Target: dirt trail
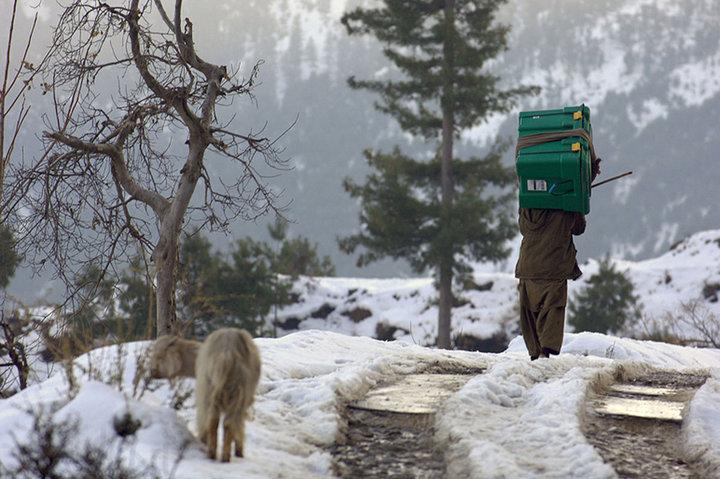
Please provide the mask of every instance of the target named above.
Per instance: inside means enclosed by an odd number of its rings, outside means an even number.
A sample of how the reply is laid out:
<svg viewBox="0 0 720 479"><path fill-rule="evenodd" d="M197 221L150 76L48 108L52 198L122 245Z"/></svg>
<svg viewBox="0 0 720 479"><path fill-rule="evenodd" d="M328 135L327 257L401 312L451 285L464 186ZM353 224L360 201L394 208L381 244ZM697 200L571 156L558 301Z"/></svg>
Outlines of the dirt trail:
<svg viewBox="0 0 720 479"><path fill-rule="evenodd" d="M343 478L411 478L434 479L444 477L445 467L442 452L434 448L434 414L407 414L347 408L345 415L348 427L345 445L335 445L333 450L335 474Z"/></svg>
<svg viewBox="0 0 720 479"><path fill-rule="evenodd" d="M584 432L589 442L596 448L603 459L612 466L620 478L692 478L701 477L682 459L680 446L681 434L681 424L676 415L704 382L705 376L660 372L656 372L635 380L619 384L602 396L588 402L584 427ZM655 415L665 419L638 417L623 415L622 408L625 413ZM638 407L646 404L647 408Z"/></svg>
<svg viewBox="0 0 720 479"><path fill-rule="evenodd" d="M342 415L346 423L345 439L331 448L335 473L341 478L396 479L435 479L445 477L444 453L435 447L434 440L435 431L434 426L435 415L432 411L445 400L447 395L457 390L468 380L483 371L463 368L445 368L436 365L420 375L409 376L389 384L381 385L369 394L367 398L347 406ZM414 404L408 404L407 398L417 397L419 383L425 384L427 393L426 402L421 399ZM414 407L415 413L399 412L405 409ZM391 411L381 410L384 400ZM433 391L432 384L437 384L439 388Z"/></svg>

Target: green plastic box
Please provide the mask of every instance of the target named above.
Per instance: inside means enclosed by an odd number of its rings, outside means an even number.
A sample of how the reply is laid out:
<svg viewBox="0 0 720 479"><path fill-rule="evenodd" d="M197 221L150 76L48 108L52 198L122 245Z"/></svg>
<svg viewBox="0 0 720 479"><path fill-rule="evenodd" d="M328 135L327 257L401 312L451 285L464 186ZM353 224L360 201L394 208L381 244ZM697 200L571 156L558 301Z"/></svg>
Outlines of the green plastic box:
<svg viewBox="0 0 720 479"><path fill-rule="evenodd" d="M570 137L559 141L544 143L521 149L516 157L516 169L519 180L519 199L521 208L557 209L588 214L590 210L591 182L591 156L588 142L583 137ZM520 114L519 136L582 128L591 133L588 108L583 105L555 110L524 112Z"/></svg>
<svg viewBox="0 0 720 479"><path fill-rule="evenodd" d="M535 134L577 129L584 129L592 136L592 130L590 120L590 109L585 104L578 106L572 106L559 109L521 112L519 118L519 127L518 129L519 137Z"/></svg>

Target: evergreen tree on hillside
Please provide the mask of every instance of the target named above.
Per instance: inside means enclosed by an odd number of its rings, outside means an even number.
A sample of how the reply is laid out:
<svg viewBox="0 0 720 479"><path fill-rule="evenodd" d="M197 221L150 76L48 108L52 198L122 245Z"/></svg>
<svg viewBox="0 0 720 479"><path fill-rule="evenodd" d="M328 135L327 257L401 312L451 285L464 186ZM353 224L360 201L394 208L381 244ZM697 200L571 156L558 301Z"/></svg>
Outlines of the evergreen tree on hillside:
<svg viewBox="0 0 720 479"><path fill-rule="evenodd" d="M574 327L576 332L587 331L605 333L619 333L625 324L640 319L641 315L637 297L634 293L634 286L624 273L616 270L609 258L605 258L600 263L599 271L588 279L586 287L575 295L568 306L568 322Z"/></svg>
<svg viewBox="0 0 720 479"><path fill-rule="evenodd" d="M132 258L128 267L120 277L120 291L118 295L118 305L124 317L122 321L118 321L115 329L115 333L117 337L129 340L146 339L152 338L154 322L153 318L155 294L151 274L147 271L147 266L140 255Z"/></svg>
<svg viewBox="0 0 720 479"><path fill-rule="evenodd" d="M14 274L16 269L19 264L21 259L16 250L16 243L12 229L6 225L0 225L0 288L6 288Z"/></svg>
<svg viewBox="0 0 720 479"><path fill-rule="evenodd" d="M73 277L73 285L75 293L72 299L71 306L64 316L63 332L62 336L69 340L73 348L79 351L92 345L94 340L107 337L118 319L114 301L117 283L108 277L100 266L94 263L87 263Z"/></svg>
<svg viewBox="0 0 720 479"><path fill-rule="evenodd" d="M320 260L315 247L304 237L288 239L287 226L282 220L269 228L270 235L278 243L275 250L267 243L247 237L235 240L229 255L213 252L211 243L201 235L187 236L181 247L181 269L182 275L180 301L183 319L191 326L194 336L203 337L216 328L226 326L242 327L255 336L266 333L266 319L272 307L282 306L291 302L292 280L278 275L295 277L299 275L333 275L334 267L327 256Z"/></svg>
<svg viewBox="0 0 720 479"><path fill-rule="evenodd" d="M508 111L519 96L537 92L533 86L501 91L498 86L499 78L487 72L487 62L506 49L507 26L495 23L496 9L507 0L386 0L377 8L358 8L341 19L350 35L372 34L383 44L385 55L402 74L400 79L380 80L348 80L351 88L371 90L381 96L376 108L395 118L402 129L435 144L436 154L430 161L419 161L404 155L396 148L392 153L364 152L373 171L364 186L345 180L346 191L361 200L361 233L340 240L341 250L352 254L359 246L365 249L358 259L358 266L386 257L407 259L418 273L432 268L436 275L439 292L438 346L449 349L453 276L467 268L466 260L495 261L503 259L508 253L501 245L517 232L511 216L514 171L501 165L502 145L496 145L487 156L461 159L454 157L454 141L462 131L475 126L492 113Z"/></svg>
<svg viewBox="0 0 720 479"><path fill-rule="evenodd" d="M223 282L219 277L223 268L224 260L218 253L212 252L212 246L209 240L198 234L185 236L180 249L180 276L179 299L182 322L189 325L194 336L201 337L211 331L208 326L221 312L216 304L218 285Z"/></svg>
<svg viewBox="0 0 720 479"><path fill-rule="evenodd" d="M335 268L330 257L325 255L321 260L317 252L317 243L313 244L305 237L288 238L288 224L286 220L278 218L274 224L268 227L271 238L277 243L277 249L274 255L272 268L275 273L290 276L294 278L301 275L310 276L335 276Z"/></svg>

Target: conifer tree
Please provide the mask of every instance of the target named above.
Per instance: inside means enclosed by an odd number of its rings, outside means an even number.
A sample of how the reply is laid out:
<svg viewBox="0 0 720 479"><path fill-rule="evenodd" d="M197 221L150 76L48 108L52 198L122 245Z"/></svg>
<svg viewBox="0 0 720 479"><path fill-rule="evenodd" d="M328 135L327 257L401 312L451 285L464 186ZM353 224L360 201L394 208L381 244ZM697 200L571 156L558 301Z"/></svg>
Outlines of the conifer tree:
<svg viewBox="0 0 720 479"><path fill-rule="evenodd" d="M379 8L357 8L343 17L342 21L350 35L374 35L383 45L385 55L401 73L399 79L379 80L348 80L351 88L371 90L381 96L375 107L396 119L402 129L433 144L437 154L432 160L422 162L404 155L396 148L392 153L364 152L372 171L364 186L345 180L345 189L353 196L361 199L361 233L339 240L342 251L352 253L360 246L366 250L358 259L358 266L386 257L407 259L418 273L432 268L436 275L439 293L438 347L449 348L453 277L467 268L466 260L497 261L507 256L502 244L516 232L510 213L514 172L501 164L502 145L497 144L487 156L461 159L455 157L454 141L463 131L476 125L492 113L508 111L519 96L537 92L534 86L500 90L498 77L488 73L487 63L507 48L506 39L509 27L495 22L496 11L506 0L385 0Z"/></svg>
<svg viewBox="0 0 720 479"><path fill-rule="evenodd" d="M605 333L619 333L625 324L631 321L638 320L641 316L638 298L634 293L634 286L624 273L615 269L608 257L601 261L598 272L589 278L586 287L575 295L568 308L568 322L574 327L576 332L587 331Z"/></svg>
<svg viewBox="0 0 720 479"><path fill-rule="evenodd" d="M309 239L304 237L288 238L288 221L278 217L273 225L268 226L268 231L275 244L275 250L272 256L272 268L274 273L289 276L296 278L301 275L312 276L335 276L335 268L329 256L320 257L317 251L318 245L311 243Z"/></svg>
<svg viewBox="0 0 720 479"><path fill-rule="evenodd" d="M154 317L154 290L151 275L148 271L142 256L138 255L130 259L128 267L122 274L119 281L120 289L118 296L118 305L124 317L123 321L117 321L114 331L117 337L127 340L149 339L153 337Z"/></svg>
<svg viewBox="0 0 720 479"><path fill-rule="evenodd" d="M268 228L271 237L277 243L276 248L265 242L248 237L240 238L234 242L228 256L213 250L210 241L198 234L186 237L181 248L181 270L183 278L180 297L183 310L181 315L191 326L195 337L203 337L218 327L232 326L245 328L255 336L267 333L266 320L272 308L278 308L291 302L292 277L303 275L334 275L334 268L328 256L320 258L314 245L305 237L287 238L287 224L282 219Z"/></svg>
<svg viewBox="0 0 720 479"><path fill-rule="evenodd" d="M11 228L4 224L0 224L0 289L6 288L14 274L17 267L20 264L21 258L16 249L16 242L13 231Z"/></svg>

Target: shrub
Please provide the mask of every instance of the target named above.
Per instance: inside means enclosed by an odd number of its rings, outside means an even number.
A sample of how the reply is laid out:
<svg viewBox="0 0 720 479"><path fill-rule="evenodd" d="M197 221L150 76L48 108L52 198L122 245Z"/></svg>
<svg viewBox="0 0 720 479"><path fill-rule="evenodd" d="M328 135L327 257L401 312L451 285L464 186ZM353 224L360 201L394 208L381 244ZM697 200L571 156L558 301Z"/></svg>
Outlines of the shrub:
<svg viewBox="0 0 720 479"><path fill-rule="evenodd" d="M124 436L120 442L118 451L110 451L101 445L87 444L77 451L69 445L78 432L78 422L69 420L56 422L49 411L41 410L29 411L33 418L33 427L24 442L16 438L12 455L16 464L10 467L0 463L0 477L9 477L21 479L63 479L86 478L121 479L138 479L142 478L159 479L163 477L154 465L150 464L139 469L129 467L122 460L123 456L122 452L131 444ZM181 460L184 449L180 449L176 461ZM168 477L174 477L173 470Z"/></svg>

